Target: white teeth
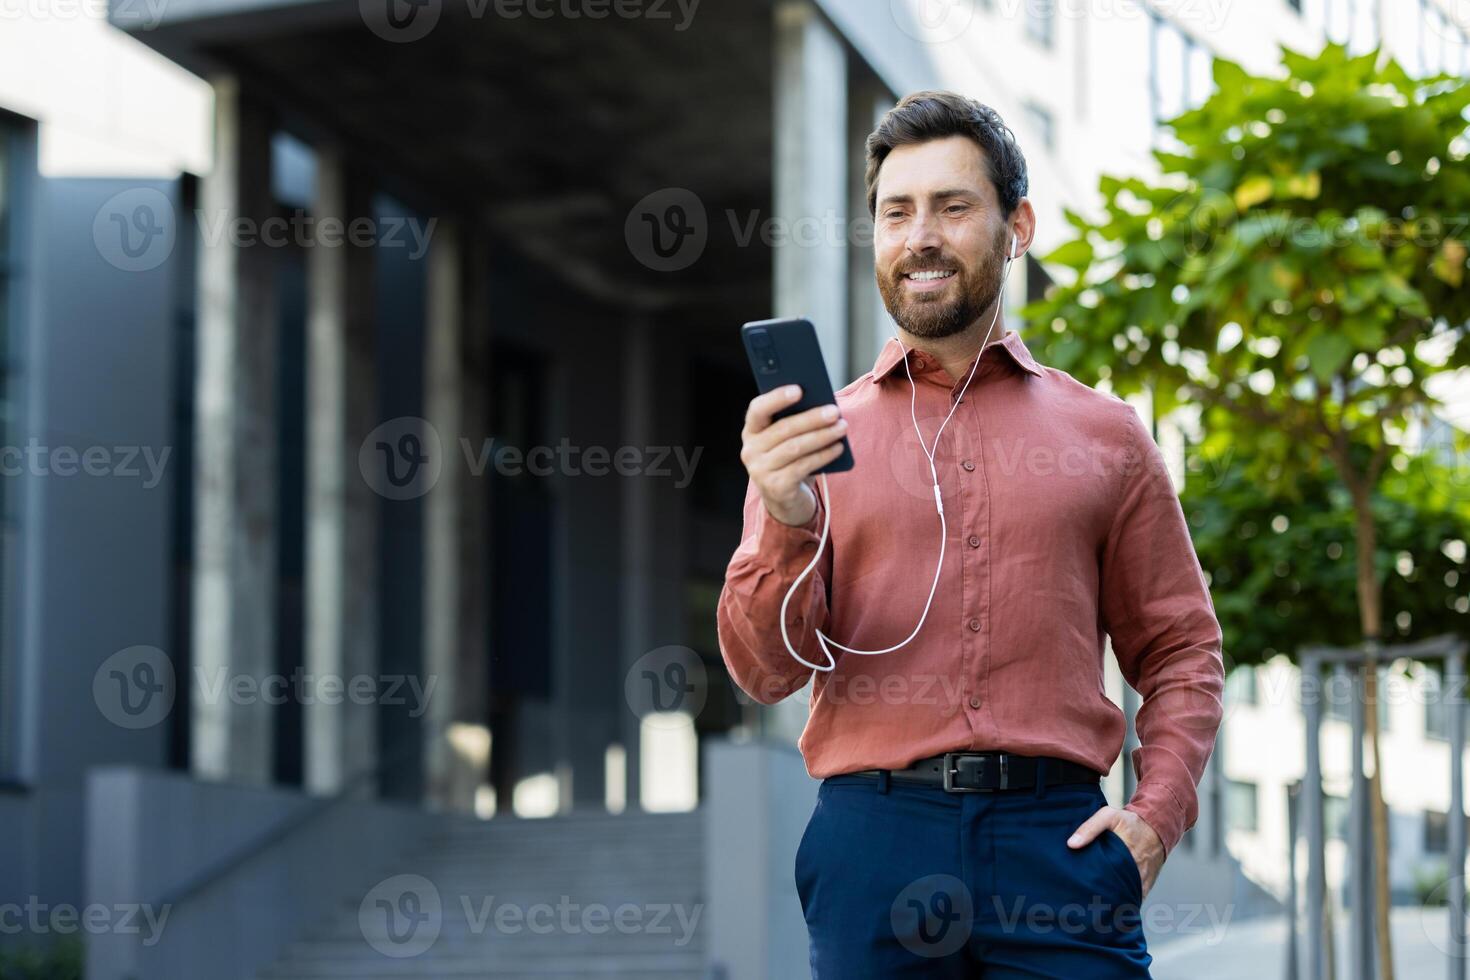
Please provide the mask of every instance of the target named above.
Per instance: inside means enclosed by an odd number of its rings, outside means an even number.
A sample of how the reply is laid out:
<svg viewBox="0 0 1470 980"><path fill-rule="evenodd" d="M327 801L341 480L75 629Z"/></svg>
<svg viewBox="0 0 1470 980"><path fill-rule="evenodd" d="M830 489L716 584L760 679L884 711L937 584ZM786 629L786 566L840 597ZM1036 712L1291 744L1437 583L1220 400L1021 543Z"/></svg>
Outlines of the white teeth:
<svg viewBox="0 0 1470 980"><path fill-rule="evenodd" d="M909 273L906 278L916 281L931 281L950 277L955 274L953 270L946 270L944 271L925 271Z"/></svg>

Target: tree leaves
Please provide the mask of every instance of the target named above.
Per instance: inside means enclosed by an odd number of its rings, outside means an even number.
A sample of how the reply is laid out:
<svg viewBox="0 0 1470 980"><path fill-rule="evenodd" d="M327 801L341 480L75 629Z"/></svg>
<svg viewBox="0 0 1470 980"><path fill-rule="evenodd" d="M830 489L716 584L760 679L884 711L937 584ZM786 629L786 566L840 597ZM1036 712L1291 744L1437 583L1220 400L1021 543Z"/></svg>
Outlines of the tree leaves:
<svg viewBox="0 0 1470 980"><path fill-rule="evenodd" d="M1029 319L1065 327L1035 335L1037 355L1091 385L1106 380L1115 394L1151 390L1161 411L1182 401L1203 404L1206 439L1215 452L1236 452L1255 492L1288 497L1294 486L1316 487L1323 474L1360 483L1370 471L1398 479L1383 454L1404 455L1384 434L1406 432L1429 403L1424 381L1440 369L1470 363L1467 222L1470 211L1470 168L1465 165L1470 84L1461 78L1412 79L1395 62L1330 44L1315 56L1282 48L1283 76L1257 76L1228 61L1214 62L1215 93L1203 105L1170 121L1179 145L1153 153L1160 177L1106 176L1099 181L1100 207L1086 215L1067 212L1074 235L1042 260L1076 274L1022 311ZM1331 583L1343 585L1343 629L1357 628L1350 547L1345 581L1318 567ZM1423 360L1421 343L1447 324L1436 362ZM1351 508L1349 500L1312 489L1318 507ZM1349 521L1341 529L1350 543L1354 529Z"/></svg>

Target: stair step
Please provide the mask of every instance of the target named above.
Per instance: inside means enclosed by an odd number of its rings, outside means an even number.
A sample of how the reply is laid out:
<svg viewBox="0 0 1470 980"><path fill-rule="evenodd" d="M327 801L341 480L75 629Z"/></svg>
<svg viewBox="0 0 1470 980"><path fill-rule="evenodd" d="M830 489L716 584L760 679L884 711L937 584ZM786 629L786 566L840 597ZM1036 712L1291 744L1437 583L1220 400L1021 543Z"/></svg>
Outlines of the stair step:
<svg viewBox="0 0 1470 980"><path fill-rule="evenodd" d="M437 940L419 955L395 958L374 947L364 935L358 913L365 893L344 896L314 930L288 948L260 980L390 980L394 978L483 978L487 980L622 977L655 980L701 980L704 975L704 832L700 813L611 815L593 811L542 819L498 818L488 821L464 821L389 862L377 880L385 881L399 874L420 874L439 890L443 910ZM639 910L636 931L619 931L617 909L631 905ZM497 912L507 906L519 911L503 930L497 923ZM598 907L596 933L584 925L583 909ZM531 921L525 914L538 905L550 908ZM570 905L570 928L563 928L563 905Z"/></svg>

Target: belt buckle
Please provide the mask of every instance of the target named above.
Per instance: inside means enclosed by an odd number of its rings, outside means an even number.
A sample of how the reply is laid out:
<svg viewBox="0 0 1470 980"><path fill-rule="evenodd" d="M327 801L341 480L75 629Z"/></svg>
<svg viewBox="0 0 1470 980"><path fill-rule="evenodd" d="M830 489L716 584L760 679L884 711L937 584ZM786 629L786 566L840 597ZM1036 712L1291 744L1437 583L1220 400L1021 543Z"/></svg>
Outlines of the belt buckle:
<svg viewBox="0 0 1470 980"><path fill-rule="evenodd" d="M974 754L950 752L943 755L943 790L949 793L977 793L992 792L996 790L1006 790L1010 788L1008 776L1008 756L1004 753L997 753L1000 777L998 786L993 789L982 787L958 787L954 785L954 777L958 771L955 764L955 757L962 754ZM986 757L982 755L978 757L983 761Z"/></svg>

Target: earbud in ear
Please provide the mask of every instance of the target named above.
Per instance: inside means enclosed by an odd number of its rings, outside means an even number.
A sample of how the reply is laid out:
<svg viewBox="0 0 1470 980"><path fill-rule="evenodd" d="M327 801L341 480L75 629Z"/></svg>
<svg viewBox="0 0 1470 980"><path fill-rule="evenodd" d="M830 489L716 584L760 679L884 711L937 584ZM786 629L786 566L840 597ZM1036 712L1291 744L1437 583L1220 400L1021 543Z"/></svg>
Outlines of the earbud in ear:
<svg viewBox="0 0 1470 980"><path fill-rule="evenodd" d="M1017 235L1013 230L1009 254L1010 259L1016 259Z"/></svg>

